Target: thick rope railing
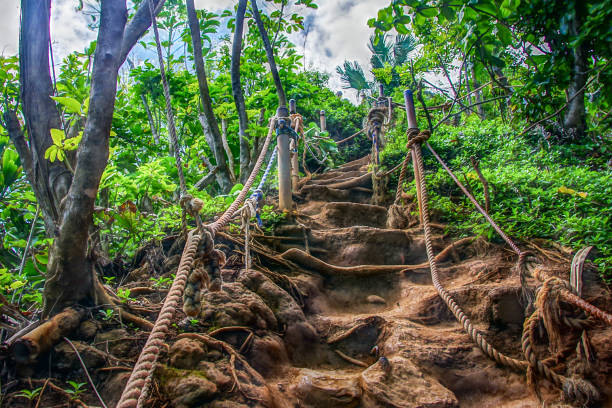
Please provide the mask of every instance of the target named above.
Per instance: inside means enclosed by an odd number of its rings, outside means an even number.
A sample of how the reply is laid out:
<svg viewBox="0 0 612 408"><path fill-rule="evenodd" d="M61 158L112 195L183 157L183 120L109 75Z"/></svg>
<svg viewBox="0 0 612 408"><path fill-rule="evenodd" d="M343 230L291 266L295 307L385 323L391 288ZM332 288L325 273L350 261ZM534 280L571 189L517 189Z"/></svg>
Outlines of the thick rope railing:
<svg viewBox="0 0 612 408"><path fill-rule="evenodd" d="M367 128L364 128L362 129L350 136L349 136L346 138L336 142L336 145L339 145L348 141L351 140L357 136L361 134L367 130Z"/></svg>
<svg viewBox="0 0 612 408"><path fill-rule="evenodd" d="M197 249L204 234L205 238L204 248L210 253L214 246L212 241L215 234L229 222L237 208L243 203L261 167L274 132L274 125L276 118L272 118L270 122L269 131L258 159L246 183L236 199L218 220L200 229L192 230L188 235L187 239L175 278L152 330L132 372L116 408L137 408L143 406L144 401L156 361L160 352L164 347L164 339L169 329L173 315L178 306L188 279Z"/></svg>
<svg viewBox="0 0 612 408"><path fill-rule="evenodd" d="M532 347L535 330L542 316L546 303L550 299L563 300L580 308L589 314L603 321L608 324L612 324L612 316L583 300L572 292L567 283L556 277L549 278L542 285L535 302L536 310L525 322L521 345L527 362L504 355L487 342L478 330L474 328L470 320L440 283L431 242L431 232L429 224L428 202L423 161L420 145L424 142L436 158L479 211L491 224L494 228L519 256L519 264L523 262L525 255L488 215L426 141L431 136L428 131L419 132L418 129L409 129L408 134L408 142L407 147L413 150L419 175L416 179L421 191L421 206L426 249L430 265L432 281L440 296L470 336L483 351L491 358L499 363L521 371L527 370L528 378L532 378L531 370L536 370L541 375L563 390L566 397L579 403L584 404L595 401L599 398L599 394L592 384L583 379L574 377L566 377L555 372L536 356ZM580 329L586 325L584 321L559 316L555 318L570 327ZM556 297L549 296L551 292L556 292Z"/></svg>
<svg viewBox="0 0 612 408"><path fill-rule="evenodd" d="M436 159L451 177L466 196L473 204L476 208L485 218L495 230L504 240L519 256L517 268L521 270L524 259L527 253L520 250L516 244L512 241L482 207L473 196L465 187L432 147L424 140L425 144ZM601 320L607 324L612 326L612 315L585 301L575 294L568 288L562 290L561 297L564 300L583 310L587 313ZM588 250L579 255L586 258Z"/></svg>
<svg viewBox="0 0 612 408"><path fill-rule="evenodd" d="M431 229L429 223L428 202L423 161L421 152L420 143L429 137L429 132L424 131L419 133L416 129L409 130L409 140L408 145L415 154L416 164L419 170L419 176L415 178L421 189L421 205L426 251L430 266L430 270L432 282L438 293L468 334L484 353L498 363L508 366L518 371L524 371L527 367L527 362L507 356L494 348L473 325L470 320L448 292L444 289L439 280L438 271L432 245Z"/></svg>
<svg viewBox="0 0 612 408"><path fill-rule="evenodd" d="M198 234L198 230L192 230L188 235L175 278L152 330L146 342L117 405L118 408L133 408L142 406L142 402L138 399L146 394L145 390L147 387L160 351L164 348L164 339L170 326L175 311L182 297L184 288L191 268L198 245L202 237Z"/></svg>

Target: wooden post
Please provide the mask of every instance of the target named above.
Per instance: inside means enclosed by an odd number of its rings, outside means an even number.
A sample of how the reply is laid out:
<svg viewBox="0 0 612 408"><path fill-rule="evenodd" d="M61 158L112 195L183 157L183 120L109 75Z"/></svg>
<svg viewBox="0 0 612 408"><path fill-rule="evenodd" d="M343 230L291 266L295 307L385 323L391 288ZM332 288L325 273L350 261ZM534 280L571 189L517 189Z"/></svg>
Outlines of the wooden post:
<svg viewBox="0 0 612 408"><path fill-rule="evenodd" d="M382 98L384 97L384 88L383 84L379 84L379 97Z"/></svg>
<svg viewBox="0 0 612 408"><path fill-rule="evenodd" d="M414 103L413 94L411 90L407 90L404 92L405 104L405 108L407 117L408 129L418 129L418 125L416 117L416 113ZM420 177L420 171L417 164L416 155L415 149L421 148L417 145L413 145L411 152L414 172L415 181L419 211L419 216L421 225L423 221L423 217L421 205L422 193L420 187L420 183L417 181Z"/></svg>
<svg viewBox="0 0 612 408"><path fill-rule="evenodd" d="M290 128L290 124L286 118L290 115L287 108L282 106L277 109L278 124L277 122L277 137L278 159L279 196L279 208L284 211L292 211L292 200L291 177L290 175L291 169L289 145L289 137L284 127Z"/></svg>
<svg viewBox="0 0 612 408"><path fill-rule="evenodd" d="M292 188L293 192L298 190L299 173L299 166L298 149L297 140L291 139L290 144L291 172ZM297 108L295 99L291 99L289 102L289 109L291 114L297 113ZM297 122L294 129L297 134L299 131L299 127Z"/></svg>
<svg viewBox="0 0 612 408"><path fill-rule="evenodd" d="M320 112L320 128L322 132L327 130L326 127L326 119L325 112L326 111L322 110Z"/></svg>

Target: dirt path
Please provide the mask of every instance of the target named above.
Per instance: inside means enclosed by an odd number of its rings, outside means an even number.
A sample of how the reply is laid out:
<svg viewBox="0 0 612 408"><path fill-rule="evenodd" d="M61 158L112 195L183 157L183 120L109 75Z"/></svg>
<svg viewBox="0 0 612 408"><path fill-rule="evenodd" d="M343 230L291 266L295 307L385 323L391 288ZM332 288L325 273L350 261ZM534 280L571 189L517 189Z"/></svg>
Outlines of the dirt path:
<svg viewBox="0 0 612 408"><path fill-rule="evenodd" d="M514 372L488 359L465 333L432 286L421 230L417 227L405 229L388 229L387 208L370 204L373 189L366 157L309 180L295 197L298 212L266 234L255 232L252 244L253 268L245 272L243 264L243 236L225 231L217 236L217 247L227 256L221 292L188 293L200 311L194 320L179 311L171 335L155 372L147 406L237 408L252 406L279 407L531 407L542 406L523 373ZM521 287L511 252L480 239L452 239L437 227L433 245L438 256L441 282L488 340L501 351L513 357L522 358L520 343L525 310L520 300ZM109 407L115 405L147 334L98 317L82 324L75 342ZM133 262L140 266L124 278L124 287L134 290L133 308L154 318L165 290L150 287L150 275L168 277L175 271L183 242L171 237L154 246L145 247ZM612 331L600 325L589 331L592 354L586 375L607 399L612 393L612 378L609 374L612 357ZM66 378L80 376L78 362L66 344L57 345L48 360L54 375ZM585 276L584 297L606 310L612 309L612 299L588 270ZM560 391L542 379L534 383L544 401L555 406L561 403ZM585 363L573 355L562 359L553 367L566 375L581 372ZM548 263L540 265L567 279L567 265ZM579 333L563 333L568 344L574 344ZM46 402L58 402L67 397L49 393ZM82 399L96 406L95 397L83 392ZM48 365L40 363L31 373L39 373Z"/></svg>

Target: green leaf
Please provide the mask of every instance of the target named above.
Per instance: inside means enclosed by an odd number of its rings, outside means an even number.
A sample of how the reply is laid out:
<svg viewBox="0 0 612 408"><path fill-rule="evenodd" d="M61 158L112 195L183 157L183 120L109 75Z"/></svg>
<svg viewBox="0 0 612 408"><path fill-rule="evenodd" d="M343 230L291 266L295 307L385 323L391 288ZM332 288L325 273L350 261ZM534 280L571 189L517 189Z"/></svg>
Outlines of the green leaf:
<svg viewBox="0 0 612 408"><path fill-rule="evenodd" d="M81 105L76 99L69 97L50 97L54 100L64 106L66 111L70 113L80 114L81 112Z"/></svg>
<svg viewBox="0 0 612 408"><path fill-rule="evenodd" d="M61 130L52 128L51 130L50 128L51 137L55 146L61 147L63 143L62 143L65 138L65 133Z"/></svg>

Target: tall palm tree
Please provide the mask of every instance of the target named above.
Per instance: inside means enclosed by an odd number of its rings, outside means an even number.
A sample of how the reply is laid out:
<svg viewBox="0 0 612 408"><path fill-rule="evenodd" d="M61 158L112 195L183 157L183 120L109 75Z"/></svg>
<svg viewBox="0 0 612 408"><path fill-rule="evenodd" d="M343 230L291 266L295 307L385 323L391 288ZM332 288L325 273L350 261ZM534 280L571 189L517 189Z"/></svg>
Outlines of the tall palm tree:
<svg viewBox="0 0 612 408"><path fill-rule="evenodd" d="M369 40L368 47L372 54L370 60L371 70L383 68L388 64L393 68L393 80L389 83L389 88L392 89L399 85L399 77L394 69L408 62L410 53L416 48L417 42L415 38L410 35L397 35L392 42L390 36L379 34L378 36L372 35ZM342 66L338 66L336 70L339 75L345 89L356 89L358 96L363 93L372 94L374 91L374 82L367 81L362 66L356 61L351 62L345 60Z"/></svg>

